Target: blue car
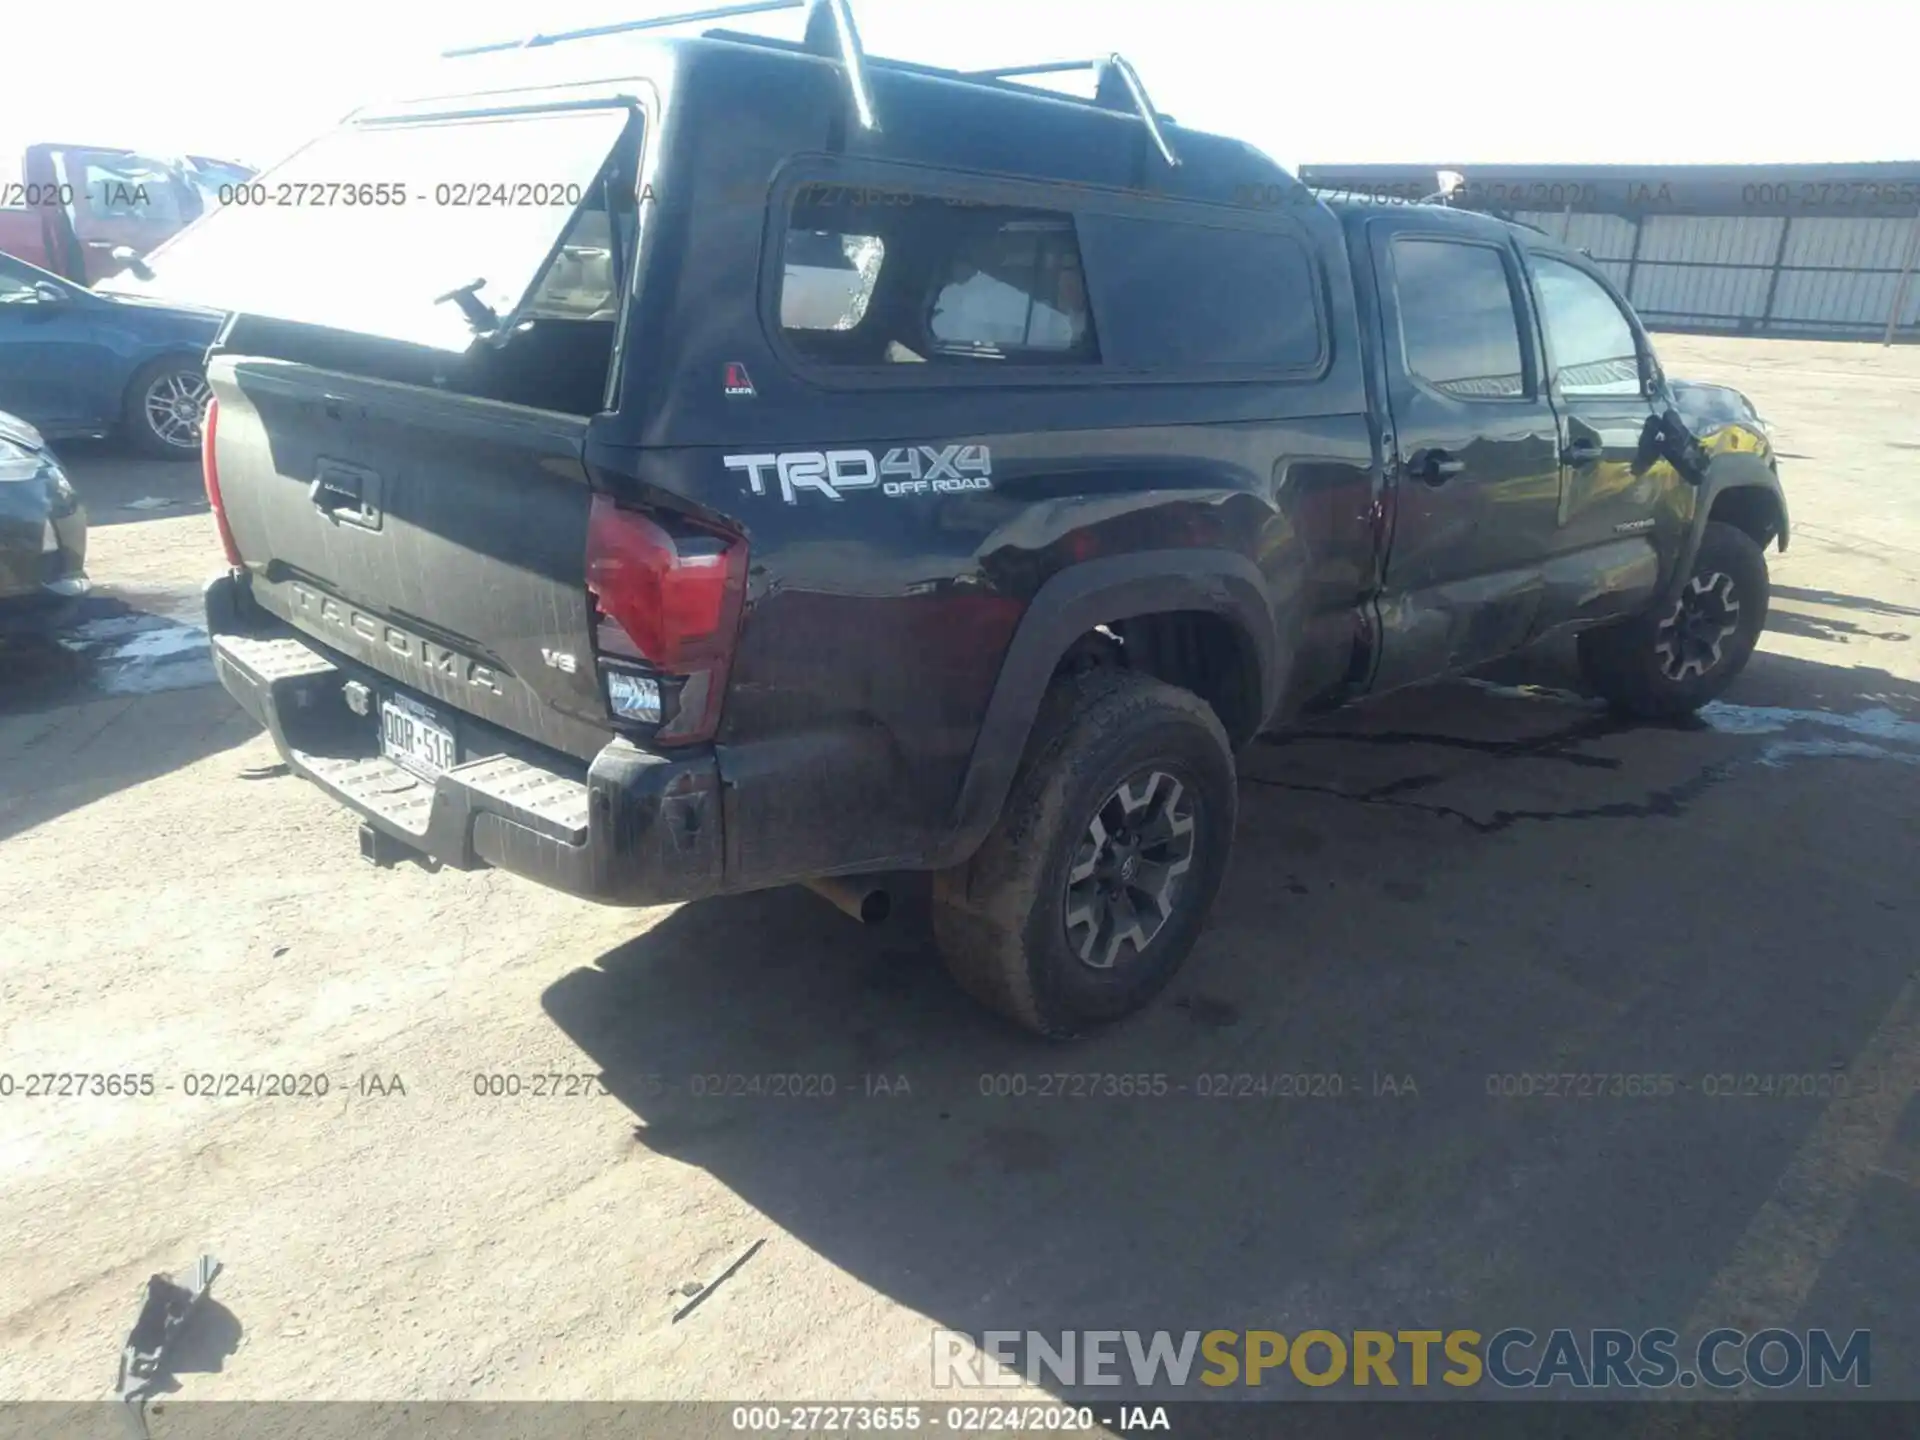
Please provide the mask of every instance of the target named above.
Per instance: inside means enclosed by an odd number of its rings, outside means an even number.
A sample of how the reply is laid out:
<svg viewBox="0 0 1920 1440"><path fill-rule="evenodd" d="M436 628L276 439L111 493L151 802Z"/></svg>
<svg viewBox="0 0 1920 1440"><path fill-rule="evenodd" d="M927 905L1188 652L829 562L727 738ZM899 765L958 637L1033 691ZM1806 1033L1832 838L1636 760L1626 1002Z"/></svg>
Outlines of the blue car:
<svg viewBox="0 0 1920 1440"><path fill-rule="evenodd" d="M50 440L117 433L137 449L155 457L189 459L198 456L202 417L209 394L202 360L222 321L221 314L98 294L11 256L0 254L0 408L28 421Z"/></svg>

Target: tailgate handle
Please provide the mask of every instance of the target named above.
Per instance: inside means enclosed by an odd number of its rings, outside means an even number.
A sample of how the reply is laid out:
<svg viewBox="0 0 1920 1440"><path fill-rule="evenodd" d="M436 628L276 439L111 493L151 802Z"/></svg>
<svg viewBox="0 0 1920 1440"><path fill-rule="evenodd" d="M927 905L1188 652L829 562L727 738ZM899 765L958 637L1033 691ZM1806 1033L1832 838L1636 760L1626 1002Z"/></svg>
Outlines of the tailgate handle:
<svg viewBox="0 0 1920 1440"><path fill-rule="evenodd" d="M371 530L380 530L383 518L381 477L374 472L332 461L319 462L316 477L309 488L309 499L314 506L331 521Z"/></svg>

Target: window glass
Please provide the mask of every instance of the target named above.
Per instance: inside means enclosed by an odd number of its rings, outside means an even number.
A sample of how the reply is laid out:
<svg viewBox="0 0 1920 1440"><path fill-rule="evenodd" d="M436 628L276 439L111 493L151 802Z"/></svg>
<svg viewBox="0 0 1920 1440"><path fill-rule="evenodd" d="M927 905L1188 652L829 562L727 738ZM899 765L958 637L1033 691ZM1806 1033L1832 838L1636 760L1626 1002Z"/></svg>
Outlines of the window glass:
<svg viewBox="0 0 1920 1440"><path fill-rule="evenodd" d="M867 312L885 255L885 241L874 235L791 229L786 235L781 310L781 324L786 330L844 332L858 327Z"/></svg>
<svg viewBox="0 0 1920 1440"><path fill-rule="evenodd" d="M34 285L34 276L0 260L0 304L15 303L34 303L38 298Z"/></svg>
<svg viewBox="0 0 1920 1440"><path fill-rule="evenodd" d="M575 284L546 265L564 234L572 241L577 212L596 203L597 182L631 122L628 109L612 106L455 120L350 124L323 136L262 176L247 192L269 202L222 205L146 256L152 282L122 274L103 283L105 289L363 334L460 353L513 318L548 273L583 306L597 280L576 274ZM590 234L576 251L594 250Z"/></svg>
<svg viewBox="0 0 1920 1440"><path fill-rule="evenodd" d="M132 155L108 155L90 154L82 157L82 174L87 206L93 217L152 221L175 225L184 223L174 172L162 162Z"/></svg>
<svg viewBox="0 0 1920 1440"><path fill-rule="evenodd" d="M566 233L560 250L542 276L522 314L529 319L587 319L608 320L617 318L618 282L613 265L613 232L606 209L601 206L580 211Z"/></svg>
<svg viewBox="0 0 1920 1440"><path fill-rule="evenodd" d="M1099 359L1073 220L1064 214L961 202L936 196L811 184L800 189L785 238L779 308L782 330L797 350L820 362L859 366L909 363L959 367L1000 364L1082 365Z"/></svg>
<svg viewBox="0 0 1920 1440"><path fill-rule="evenodd" d="M1192 371L1223 367L1302 369L1318 364L1322 351L1315 271L1304 248L1290 235L1267 231L1202 225L1167 216L1152 219L1093 214L1082 219L1088 266L1096 288L1103 353L1108 364L1132 370Z"/></svg>
<svg viewBox="0 0 1920 1440"><path fill-rule="evenodd" d="M1173 214L1144 217L1063 213L861 187L810 184L799 192L784 240L780 322L791 345L815 360L852 366L912 362L938 365L1108 366L1131 371L1194 373L1223 369L1301 370L1318 364L1324 352L1316 271L1304 247L1289 233L1193 222Z"/></svg>
<svg viewBox="0 0 1920 1440"><path fill-rule="evenodd" d="M1085 285L1072 224L1064 220L1009 220L991 229L977 229L949 258L946 280L935 296L928 327L940 353L994 355L1020 351L1074 354L1082 349L1089 327Z"/></svg>
<svg viewBox="0 0 1920 1440"><path fill-rule="evenodd" d="M209 208L217 202L221 188L237 185L253 178L255 171L248 167L235 163L213 160L203 157L189 157L185 166L187 178L203 196Z"/></svg>
<svg viewBox="0 0 1920 1440"><path fill-rule="evenodd" d="M1392 246L1405 361L1410 372L1441 392L1462 399L1522 398L1526 393L1524 363L1512 291L1501 255L1489 246L1398 236Z"/></svg>
<svg viewBox="0 0 1920 1440"><path fill-rule="evenodd" d="M1534 269L1543 317L1561 391L1568 396L1640 396L1643 388L1634 333L1618 304L1597 282L1576 267L1551 258L1535 256Z"/></svg>

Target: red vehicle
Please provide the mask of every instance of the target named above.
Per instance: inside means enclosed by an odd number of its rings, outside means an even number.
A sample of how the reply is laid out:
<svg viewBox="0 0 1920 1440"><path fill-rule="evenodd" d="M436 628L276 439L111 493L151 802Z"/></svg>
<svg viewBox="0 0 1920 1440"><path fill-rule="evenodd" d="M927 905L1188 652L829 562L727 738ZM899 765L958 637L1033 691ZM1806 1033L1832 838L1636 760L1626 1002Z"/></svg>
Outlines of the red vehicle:
<svg viewBox="0 0 1920 1440"><path fill-rule="evenodd" d="M250 178L254 172L246 166L199 157L162 158L122 148L47 143L28 146L16 169L0 157L0 251L87 286L126 268L126 255L116 259L117 250L142 256L216 205L218 186Z"/></svg>

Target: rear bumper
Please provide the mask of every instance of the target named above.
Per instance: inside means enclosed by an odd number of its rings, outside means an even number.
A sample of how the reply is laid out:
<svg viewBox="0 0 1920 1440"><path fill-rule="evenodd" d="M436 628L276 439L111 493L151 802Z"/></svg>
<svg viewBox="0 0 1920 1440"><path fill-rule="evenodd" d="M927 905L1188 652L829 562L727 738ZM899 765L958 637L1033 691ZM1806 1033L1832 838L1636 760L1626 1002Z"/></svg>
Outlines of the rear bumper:
<svg viewBox="0 0 1920 1440"><path fill-rule="evenodd" d="M316 784L392 840L456 869L494 866L583 897L610 904L649 905L701 898L721 891L723 880L722 810L718 767L711 753L680 758L657 755L616 739L587 765L461 715L462 762L429 783L379 754L376 721L349 708L345 686L356 679L377 693L395 690L393 682L319 647L250 606L233 577L222 575L207 586L207 614L215 669L224 687L269 733L290 771Z"/></svg>

